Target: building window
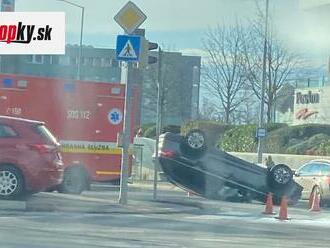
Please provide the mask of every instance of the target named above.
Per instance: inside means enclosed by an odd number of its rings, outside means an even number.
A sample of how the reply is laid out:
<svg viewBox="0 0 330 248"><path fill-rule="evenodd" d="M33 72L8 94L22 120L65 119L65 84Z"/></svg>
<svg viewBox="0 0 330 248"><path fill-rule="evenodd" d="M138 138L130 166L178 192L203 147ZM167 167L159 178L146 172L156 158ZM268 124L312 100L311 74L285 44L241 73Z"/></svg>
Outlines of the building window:
<svg viewBox="0 0 330 248"><path fill-rule="evenodd" d="M86 66L92 66L93 60L93 58L91 57L87 57L83 58L83 65Z"/></svg>
<svg viewBox="0 0 330 248"><path fill-rule="evenodd" d="M52 57L48 55L45 55L44 58L44 64L51 64L51 59Z"/></svg>
<svg viewBox="0 0 330 248"><path fill-rule="evenodd" d="M59 64L61 65L65 65L66 66L70 65L70 57L66 56L62 56L60 57L59 58Z"/></svg>
<svg viewBox="0 0 330 248"><path fill-rule="evenodd" d="M111 59L109 58L102 58L101 61L101 66L104 67L111 67Z"/></svg>
<svg viewBox="0 0 330 248"><path fill-rule="evenodd" d="M43 55L33 55L36 56L34 58L34 60L35 58L34 63L38 64L42 64L43 62Z"/></svg>
<svg viewBox="0 0 330 248"><path fill-rule="evenodd" d="M42 55L28 55L26 58L26 62L29 63L38 64L42 64L44 60L44 56Z"/></svg>
<svg viewBox="0 0 330 248"><path fill-rule="evenodd" d="M95 67L100 67L101 65L101 58L98 58L97 57L93 58L92 66L93 65Z"/></svg>
<svg viewBox="0 0 330 248"><path fill-rule="evenodd" d="M78 58L76 57L70 57L70 65L77 65L78 61Z"/></svg>
<svg viewBox="0 0 330 248"><path fill-rule="evenodd" d="M119 61L115 59L111 59L111 66L114 67L119 67Z"/></svg>
<svg viewBox="0 0 330 248"><path fill-rule="evenodd" d="M33 61L33 55L28 55L25 57L25 61L28 63L32 63Z"/></svg>
<svg viewBox="0 0 330 248"><path fill-rule="evenodd" d="M51 64L54 64L58 65L59 63L59 56L51 56Z"/></svg>

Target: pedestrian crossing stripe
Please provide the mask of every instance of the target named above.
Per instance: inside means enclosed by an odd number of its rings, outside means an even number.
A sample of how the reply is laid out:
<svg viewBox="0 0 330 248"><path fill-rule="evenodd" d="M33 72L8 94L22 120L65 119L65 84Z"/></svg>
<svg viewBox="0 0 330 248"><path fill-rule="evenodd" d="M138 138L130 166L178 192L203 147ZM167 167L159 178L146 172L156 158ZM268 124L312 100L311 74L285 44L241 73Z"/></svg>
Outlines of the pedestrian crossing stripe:
<svg viewBox="0 0 330 248"><path fill-rule="evenodd" d="M118 57L123 58L137 59L138 58L132 45L130 41L131 40L127 40L127 41L123 48L119 54Z"/></svg>

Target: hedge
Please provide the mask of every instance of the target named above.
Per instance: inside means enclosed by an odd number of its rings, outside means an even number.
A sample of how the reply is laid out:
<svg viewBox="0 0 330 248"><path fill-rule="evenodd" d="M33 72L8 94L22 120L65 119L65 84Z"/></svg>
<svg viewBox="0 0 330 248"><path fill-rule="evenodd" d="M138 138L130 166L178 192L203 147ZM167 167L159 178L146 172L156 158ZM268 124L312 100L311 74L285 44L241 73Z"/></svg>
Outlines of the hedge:
<svg viewBox="0 0 330 248"><path fill-rule="evenodd" d="M257 125L240 125L242 126L237 126L229 130L218 140L217 144L218 148L222 149L226 151L245 152L255 152L257 146L256 133ZM284 128L288 125L284 124L280 124L276 123L274 124L267 124L266 128L268 133L278 129Z"/></svg>

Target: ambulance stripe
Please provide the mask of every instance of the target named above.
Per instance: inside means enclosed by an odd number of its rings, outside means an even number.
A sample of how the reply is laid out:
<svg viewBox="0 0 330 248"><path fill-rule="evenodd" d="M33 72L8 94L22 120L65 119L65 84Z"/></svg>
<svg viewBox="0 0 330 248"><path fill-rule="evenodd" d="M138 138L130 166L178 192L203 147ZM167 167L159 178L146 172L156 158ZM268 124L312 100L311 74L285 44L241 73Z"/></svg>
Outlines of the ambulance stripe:
<svg viewBox="0 0 330 248"><path fill-rule="evenodd" d="M97 142L70 140L60 140L61 147L60 148L61 152L66 153L76 153L97 154L104 154L117 155L121 155L122 153L122 149L118 147L116 143L114 142ZM131 149L130 154L132 154L132 150Z"/></svg>

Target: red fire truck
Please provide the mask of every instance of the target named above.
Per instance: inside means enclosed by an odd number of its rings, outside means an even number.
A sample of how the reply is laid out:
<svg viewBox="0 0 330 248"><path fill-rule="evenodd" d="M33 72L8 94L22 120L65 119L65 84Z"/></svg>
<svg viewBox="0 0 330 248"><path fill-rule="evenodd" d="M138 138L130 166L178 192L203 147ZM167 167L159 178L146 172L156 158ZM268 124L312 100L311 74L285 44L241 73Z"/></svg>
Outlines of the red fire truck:
<svg viewBox="0 0 330 248"><path fill-rule="evenodd" d="M120 84L50 78L20 75L0 74L0 114L5 115L39 120L44 121L60 142L63 158L66 168L63 182L58 188L59 192L78 193L88 188L91 181L115 181L120 179L121 149L117 147L117 134L123 131L123 115L125 92L125 86ZM131 142L133 142L135 113L135 108L137 101L137 90L135 89L132 99L131 132Z"/></svg>

